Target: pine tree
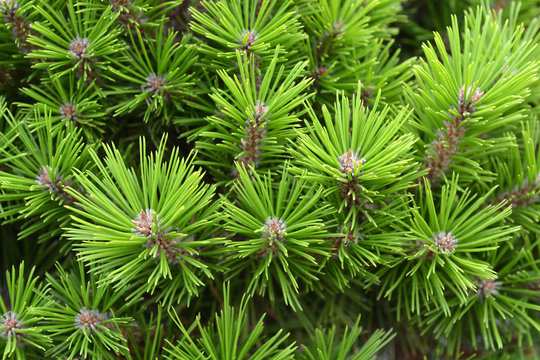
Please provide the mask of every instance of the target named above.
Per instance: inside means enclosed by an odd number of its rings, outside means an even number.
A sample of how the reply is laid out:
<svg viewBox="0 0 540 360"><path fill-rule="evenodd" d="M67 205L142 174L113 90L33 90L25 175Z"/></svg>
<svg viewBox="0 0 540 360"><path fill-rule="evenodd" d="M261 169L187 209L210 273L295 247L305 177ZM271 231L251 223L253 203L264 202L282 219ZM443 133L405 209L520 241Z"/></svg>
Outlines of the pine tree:
<svg viewBox="0 0 540 360"><path fill-rule="evenodd" d="M0 269L7 275L0 277L0 351L3 359L367 360L372 359L537 359L540 354L540 4L533 0L0 0Z"/></svg>

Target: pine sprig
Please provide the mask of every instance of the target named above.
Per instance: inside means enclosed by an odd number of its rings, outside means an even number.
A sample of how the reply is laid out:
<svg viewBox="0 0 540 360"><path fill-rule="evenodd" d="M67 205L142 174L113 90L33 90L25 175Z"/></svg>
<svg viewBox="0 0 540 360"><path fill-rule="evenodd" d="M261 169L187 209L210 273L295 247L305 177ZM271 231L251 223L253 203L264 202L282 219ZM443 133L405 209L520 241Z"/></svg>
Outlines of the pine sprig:
<svg viewBox="0 0 540 360"><path fill-rule="evenodd" d="M49 231L39 236L43 240L53 237L61 232L60 227L68 225L70 212L63 205L78 206L76 200L68 192L68 188L80 186L73 177L73 169L87 170L92 167L88 151L92 146L82 142L81 131L72 126L54 131L51 113L40 113L38 108L34 109L32 120L20 113L14 116L3 105L4 118L16 136L11 139L4 134L0 134L1 142L7 145L1 151L6 161L4 165L8 171L0 170L0 185L2 189L0 196L1 208L1 216L6 222L23 221L22 228L19 235L22 239L45 229ZM30 127L38 127L35 132L30 131Z"/></svg>
<svg viewBox="0 0 540 360"><path fill-rule="evenodd" d="M337 54L346 55L348 51L353 48L360 48L367 45L372 36L372 32L368 25L370 19L368 15L376 6L378 2L364 2L352 0L338 1L333 1L321 0L323 1L304 2L302 9L302 21L308 34L314 39L313 44L316 48L315 51L319 60L323 61L327 58Z"/></svg>
<svg viewBox="0 0 540 360"><path fill-rule="evenodd" d="M81 79L77 79L74 74L70 74L62 79L57 78L49 74L50 82L42 82L40 86L32 85L30 87L21 89L21 92L36 101L32 104L24 103L19 104L20 108L26 109L31 118L36 108L41 113L50 112L52 125L51 131L51 135L55 135L71 124L81 128L86 138L91 142L106 130L103 118L107 115L99 102L102 94L93 82L85 86ZM46 124L38 119L34 119L30 124L36 128L42 127Z"/></svg>
<svg viewBox="0 0 540 360"><path fill-rule="evenodd" d="M502 349L504 343L510 343L513 338L519 338L521 343L532 345L534 340L527 334L540 331L540 323L535 315L540 311L538 285L540 278L538 271L538 260L529 259L531 251L540 244L537 238L518 248L512 249L508 247L504 248L496 254L490 254L489 261L497 271L497 279L483 279L475 278L476 291L470 291L465 303L461 303L456 299L451 299L449 303L452 309L450 317L445 317L435 310L429 311L423 321L425 325L424 332L433 331L436 336L448 338L447 353L451 354L470 344L476 349Z"/></svg>
<svg viewBox="0 0 540 360"><path fill-rule="evenodd" d="M462 305L467 300L469 291L476 289L475 277L484 280L496 279L496 274L489 262L484 261L477 253L493 252L510 239L510 234L515 233L520 228L501 225L501 221L511 215L511 208L504 207L504 203L485 206L490 193L478 198L467 190L461 190L458 184L459 179L456 175L450 182L442 187L439 200L435 204L435 195L428 182L419 189L419 195L410 209L411 217L409 221L400 221L404 231L411 230L409 245L403 248L403 255L396 259L397 266L385 268L380 271L381 285L379 296L391 297L395 293L397 297L397 318L404 312L408 317L412 313L424 317L426 310L436 309L446 316L451 316L448 296L454 295Z"/></svg>
<svg viewBox="0 0 540 360"><path fill-rule="evenodd" d="M252 294L257 293L261 295L267 294L272 301L276 299L279 289L286 304L297 310L302 310L297 295L301 289L318 280L318 259L329 257L329 247L324 240L331 235L325 231L322 218L330 214L331 210L319 202L323 190L315 184L309 185L302 179L294 181L287 168L283 169L281 177L276 184L270 174L263 176L254 172L251 176L244 167L239 166L239 178L234 187L234 191L237 201L223 198L223 207L227 222L224 229L231 233L230 253L226 262L231 278L237 276L240 271L249 270L252 275L247 287L247 293Z"/></svg>
<svg viewBox="0 0 540 360"><path fill-rule="evenodd" d="M412 147L416 138L411 134L402 134L400 129L410 114L410 110L403 109L390 122L388 106L378 111L379 94L372 109L363 106L359 96L354 96L352 101L343 96L337 98L335 105L335 114L332 115L326 106L322 108L323 120L319 120L313 108L308 108L311 123L305 122L308 133L298 132L298 139L291 152L298 167L309 169L307 178L312 182L324 185L330 201L335 205L339 212L345 212L345 222L350 222L354 228L360 214L370 219L367 207L377 206L383 199L387 199L412 186L412 181L418 176L415 170L416 165L412 157ZM358 86L357 95L361 92Z"/></svg>
<svg viewBox="0 0 540 360"><path fill-rule="evenodd" d="M108 109L114 112L115 116L128 112L133 112L137 110L146 109L143 118L146 123L151 118L161 118L163 123L171 122L172 114L182 111L182 99L192 92L193 83L191 68L197 60L193 47L188 45L189 37L184 35L180 41L176 32L166 31L161 25L152 36L143 37L138 27L135 31L135 36L130 35L131 49L125 53L125 59L113 65L112 71L117 78L127 81L132 86L113 86L105 93L115 96L130 94L134 95Z"/></svg>
<svg viewBox="0 0 540 360"><path fill-rule="evenodd" d="M530 88L538 78L539 62L532 54L538 46L530 36L524 37L524 26L509 27L508 22L504 23L500 15L493 18L478 8L476 12L467 12L464 21L465 25L460 28L456 17L452 17L452 27L448 28L449 46L445 45L441 34L435 33L434 44L429 43L422 45L427 60L412 68L419 83L417 87L406 87L407 100L415 107L413 126L422 134L419 146L424 147L424 166L429 170L428 179L434 183L453 171L460 173L463 182L488 181L493 178L479 165L478 158L484 156L486 152L504 151L506 144L501 132L516 126L525 114L519 107L530 94Z"/></svg>
<svg viewBox="0 0 540 360"><path fill-rule="evenodd" d="M200 2L203 9L191 8L191 13L193 20L190 24L192 31L203 36L206 41L201 42L199 50L205 60L210 62L209 67L220 69L233 69L237 51L254 56L257 63L269 64L273 59L275 49L279 48L280 57L286 54L290 60L296 55L295 46L307 36L301 31L301 26L298 15L291 0L280 1L274 0L248 0L244 1L236 0L217 1L213 0L204 0ZM254 64L254 68L259 66Z"/></svg>
<svg viewBox="0 0 540 360"><path fill-rule="evenodd" d="M38 282L38 277L34 276L35 267L25 274L24 265L22 261L17 270L12 266L12 270L6 273L7 297L6 302L0 296L0 311L2 314L0 317L0 350L2 353L2 359L27 359L27 355L36 354L36 349L45 350L51 342L49 336L45 334L45 327L39 322L43 319L34 313L35 308L43 305L44 301L36 293L36 291L41 291L45 288L42 283Z"/></svg>
<svg viewBox="0 0 540 360"><path fill-rule="evenodd" d="M74 4L72 0L68 0L67 11L67 16L62 12L54 8L48 1L39 0L39 4L35 5L35 9L45 20L36 22L31 26L37 35L29 35L28 42L37 48L26 56L40 61L32 65L39 69L47 69L54 72L56 78L73 71L86 82L100 77L107 78L107 72L110 56L125 49L125 44L118 39L120 31L115 21L119 14L113 12L112 7L107 7L102 13L78 3Z"/></svg>
<svg viewBox="0 0 540 360"><path fill-rule="evenodd" d="M126 340L120 330L120 326L128 326L132 318L124 316L128 305L122 300L127 296L125 292L115 290L110 286L98 286L100 279L94 275L86 276L83 264L79 262L72 273L67 273L61 267L57 265L57 276L47 274L47 280L50 287L45 291L41 291L40 295L45 303L33 310L36 315L44 317L44 327L50 335L54 345L46 351L46 356L63 357L71 360L80 356L84 358L90 357L96 359L116 359L119 354L127 355Z"/></svg>
<svg viewBox="0 0 540 360"><path fill-rule="evenodd" d="M212 278L211 265L205 259L206 249L222 242L205 229L211 228L218 215L212 202L215 186L206 184L202 181L203 173L193 167L193 154L187 158L179 158L178 148L174 148L168 161L164 159L166 137L164 137L156 153L147 153L145 139L140 140L140 167L138 171L128 168L120 152L113 146L104 146L106 156L103 160L94 152L90 152L97 168L96 172L77 173L76 177L85 189L86 195L71 189L68 193L82 203L80 208L72 208L74 224L67 233L70 240L80 242L74 245L80 260L92 266L92 273L104 275L100 281L107 283L115 283L115 288L121 288L134 281L143 280L140 284L140 291L153 293L159 283L161 293L179 302L184 292L191 296L196 295L198 287L205 284L204 278ZM177 296L169 296L172 291Z"/></svg>
<svg viewBox="0 0 540 360"><path fill-rule="evenodd" d="M283 66L278 67L278 51L277 49L271 62L262 78L258 79L253 69L253 57L249 58L237 52L237 59L240 64L240 77L232 77L224 71L217 71L227 90L215 89L211 97L216 104L219 113L206 119L209 124L189 139L197 140L196 147L206 159L197 161L200 165L205 165L218 181L229 181L238 176L239 171L233 161L236 161L250 171L251 167L263 170L280 168L280 163L286 156L285 146L289 139L295 138L295 129L299 124L297 109L308 97L305 91L311 81L301 76L306 64L299 62L287 75Z"/></svg>

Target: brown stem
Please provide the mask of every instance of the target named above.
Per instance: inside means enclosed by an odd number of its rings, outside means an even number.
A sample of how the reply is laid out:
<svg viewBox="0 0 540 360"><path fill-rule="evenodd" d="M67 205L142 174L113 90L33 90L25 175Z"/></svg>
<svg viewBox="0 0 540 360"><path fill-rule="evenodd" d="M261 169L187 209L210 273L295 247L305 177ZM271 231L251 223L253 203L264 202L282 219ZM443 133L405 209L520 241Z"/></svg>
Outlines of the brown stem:
<svg viewBox="0 0 540 360"><path fill-rule="evenodd" d="M474 104L485 94L476 89L469 101L468 99L473 88L470 85L466 93L464 87L461 88L458 98L457 116L451 116L450 120L444 122L445 128L438 131L438 139L433 141L425 154L426 162L422 165L429 170L427 177L431 182L436 181L441 175L447 171L451 162L451 157L457 155L459 152L458 146L461 139L464 135L466 131L466 124L462 123L471 117L475 110Z"/></svg>

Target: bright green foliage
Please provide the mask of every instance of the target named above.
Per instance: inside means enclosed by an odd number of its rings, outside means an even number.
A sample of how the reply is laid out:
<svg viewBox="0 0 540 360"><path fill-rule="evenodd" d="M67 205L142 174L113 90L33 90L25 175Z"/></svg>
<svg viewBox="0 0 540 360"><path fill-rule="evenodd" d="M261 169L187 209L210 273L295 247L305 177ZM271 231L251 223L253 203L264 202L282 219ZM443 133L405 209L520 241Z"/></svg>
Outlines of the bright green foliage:
<svg viewBox="0 0 540 360"><path fill-rule="evenodd" d="M0 270L9 272L7 282L0 277L0 352L4 359L219 360L251 359L356 360L538 359L540 351L540 3L532 0L0 0Z"/></svg>
<svg viewBox="0 0 540 360"><path fill-rule="evenodd" d="M540 331L540 323L536 315L540 308L539 302L540 294L534 287L540 279L537 263L531 266L530 254L539 244L539 238L533 241L527 236L525 242L521 248L512 249L508 247L496 254L491 254L485 259L497 269L497 280L474 278L477 290L468 292L466 300L463 304L456 297L449 300L452 316L445 317L435 309L428 312L424 320L426 325L425 331L434 331L437 336L448 336L452 331L457 334L448 345L452 349L458 349L464 339L469 339L474 344L494 349L503 347L503 341L508 342L512 336L520 337L520 342L530 336L528 328Z"/></svg>
<svg viewBox="0 0 540 360"><path fill-rule="evenodd" d="M88 281L81 262L74 272L69 274L57 265L58 279L48 274L47 279L50 286L50 291L39 292L45 301L45 303L35 308L32 312L44 318L44 328L49 332L54 345L46 351L46 356L62 357L73 359L78 357L98 359L116 359L118 353L127 354L126 342L120 330L120 326L125 327L131 322L131 317L121 317L126 313L127 305L121 301L123 293L114 291L112 287L98 286L99 278L93 275L88 276Z"/></svg>
<svg viewBox="0 0 540 360"><path fill-rule="evenodd" d="M402 257L404 261L397 267L383 270L382 276L389 276L379 293L389 297L397 291L397 300L404 312L419 314L429 308L434 308L448 316L450 311L446 296L453 294L462 302L466 302L468 291L475 289L474 277L485 279L494 279L496 275L489 263L478 258L477 253L491 252L497 249L503 241L509 240L511 234L520 228L496 225L510 215L511 209L504 202L494 205L484 206L490 192L478 199L468 191L461 191L458 186L458 178L456 177L441 188L439 204L435 205L433 192L428 182L425 182L425 188L421 187L418 199L411 208L410 222L402 224L404 229L410 229L411 235L408 246L404 246Z"/></svg>
<svg viewBox="0 0 540 360"><path fill-rule="evenodd" d="M354 228L360 214L370 219L367 207L376 206L392 197L396 193L412 186L412 181L419 176L417 165L413 162L411 149L416 139L411 133L401 134L400 130L411 112L404 108L389 121L389 106L384 107L381 111L377 111L380 93L372 109L365 107L357 96L351 102L345 97L336 100L334 116L326 107L322 108L323 122L318 120L313 108L309 110L311 122L306 122L307 134L299 133L297 142L293 155L299 167L308 169L307 179L312 182L323 184L329 196L328 200L334 205L338 212L348 211L344 222L350 222Z"/></svg>
<svg viewBox="0 0 540 360"><path fill-rule="evenodd" d="M35 100L35 103L20 103L21 108L28 108L29 114L27 115L31 118L35 109L39 109L41 113L50 113L52 126L48 131L53 135L67 127L71 124L81 127L85 130L84 134L90 137L90 141L97 137L102 132L104 123L103 119L106 115L98 101L99 91L92 82L89 86L82 86L79 80L72 74L63 81L58 78L51 77L50 84L45 83L38 86L32 85L28 88L20 89L24 94ZM37 118L30 122L30 126L39 127L43 127L45 124Z"/></svg>
<svg viewBox="0 0 540 360"><path fill-rule="evenodd" d="M59 77L70 72L74 72L85 81L95 78L97 72L107 70L108 56L124 49L124 45L118 42L119 28L114 24L118 14L113 13L111 6L107 8L101 14L90 8L86 9L78 4L74 4L72 0L68 0L66 6L68 12L67 16L53 8L48 0L39 0L35 7L36 11L46 20L32 24L32 29L41 36L30 35L28 41L37 49L26 56L39 61L33 67L48 69L55 72L53 77ZM106 76L102 72L99 76Z"/></svg>
<svg viewBox="0 0 540 360"><path fill-rule="evenodd" d="M202 0L201 4L203 11L192 9L193 20L190 24L191 29L208 40L200 44L200 52L207 61L212 61L212 67L217 66L226 69L233 67L237 51L255 55L257 62L267 63L272 61L276 47L280 49L280 53L289 56L294 56L297 51L293 48L307 36L301 31L301 25L298 14L294 10L293 1L289 0L282 1L274 0L234 0L228 1Z"/></svg>
<svg viewBox="0 0 540 360"><path fill-rule="evenodd" d="M49 345L51 341L49 337L44 333L45 327L41 322L42 318L34 313L34 308L43 305L43 300L34 292L39 290L44 287L38 283L38 277L34 276L34 267L26 274L24 270L24 262L21 263L17 272L14 267L6 275L7 291L8 295L5 302L0 296L0 310L2 314L0 317L0 332L3 341L0 344L0 350L2 353L2 359L15 357L19 359L26 359L28 355L33 354L36 349L45 350Z"/></svg>
<svg viewBox="0 0 540 360"><path fill-rule="evenodd" d="M158 306L156 311L147 319L141 311L132 323L131 321L132 326L128 328L124 328L124 337L127 338L130 351L130 355L134 359L140 360L162 358L165 351L163 347L166 336L172 329L172 323L168 323L167 328L164 323L162 307Z"/></svg>
<svg viewBox="0 0 540 360"><path fill-rule="evenodd" d="M512 133L512 142L507 151L499 157L491 157L489 166L492 166L492 171L498 175L494 183L499 187L496 195L492 197L491 202L507 200L507 205L512 207L512 218L515 223L522 226L524 231L540 234L540 204L538 200L540 193L540 154L538 150L540 139L540 127L536 116L531 116L530 121L522 124L521 135L518 141Z"/></svg>
<svg viewBox="0 0 540 360"><path fill-rule="evenodd" d="M333 212L330 217L336 226L335 230L338 235L332 241L332 256L322 263L321 267L324 271L323 283L316 284L319 292L327 292L333 289L340 293L351 287L351 283L360 283L364 286L380 283L378 276L374 271L376 266L395 263L393 255L401 254L407 241L407 231L395 227L394 223L409 216L407 206L396 199L389 204L383 204L379 207L370 207L369 219L360 215L360 220L354 224L346 221L345 214Z"/></svg>
<svg viewBox="0 0 540 360"><path fill-rule="evenodd" d="M97 167L97 172L78 173L76 177L86 192L67 191L82 205L78 208L72 208L75 227L68 229L69 240L82 241L75 246L80 259L92 266L95 273L102 275L101 282L116 283L116 287L122 287L142 277L141 290L153 293L161 280L168 279L160 290L160 297L167 298L171 301L178 300L179 293L197 294L197 286L204 285L203 277L212 278L209 265L197 258L205 256L206 249L220 243L205 230L214 225L216 206L209 204L214 195L214 186L202 183L203 174L192 166L193 156L183 159L178 156L178 149L173 149L169 161L164 160L165 137L156 153L147 153L144 138L140 142L140 168L137 172L127 167L119 151L111 146L104 147L106 158L102 161L94 151L90 153Z"/></svg>
<svg viewBox="0 0 540 360"><path fill-rule="evenodd" d="M285 76L283 67L277 68L277 50L264 76L258 81L253 70L253 57L249 60L237 53L240 65L240 77L231 77L224 71L218 72L226 90L215 89L211 97L216 104L218 111L216 115L207 118L208 125L202 128L199 133L190 138L197 139L196 148L200 150L201 155L210 158L197 163L207 166L217 179L230 179L238 176L239 170L233 161L237 161L248 169L252 165L255 169L266 168L276 170L280 166L272 166L284 158L285 144L296 135L294 128L299 126L299 119L294 112L308 96L300 94L309 86L309 80L298 78L305 67L305 63L299 63Z"/></svg>
<svg viewBox="0 0 540 360"><path fill-rule="evenodd" d="M261 343L264 327L262 316L252 328L248 329L247 298L244 296L237 313L234 307L230 305L230 288L225 285L223 293L224 297L222 310L215 315L215 326L213 323L205 326L201 323L201 316L198 315L192 325L186 329L175 311L170 314L183 335L182 339L174 345L169 343L167 359L171 360L175 359L182 360L200 359L223 360L233 359L244 360L254 360L271 359L282 360L293 359L294 344L284 345L288 338L288 334L283 334L281 330L275 334L263 343ZM196 328L200 334L200 338L192 340L190 333Z"/></svg>
<svg viewBox="0 0 540 360"><path fill-rule="evenodd" d="M231 276L236 276L239 270L248 270L252 277L247 288L248 293L268 294L273 301L276 297L276 290L279 289L286 304L290 304L293 308L301 309L296 296L300 288L317 280L317 258L328 256L328 246L324 241L326 237L334 235L326 233L321 217L330 214L328 206L315 206L322 195L322 189L316 185L306 186L305 181L294 181L285 167L280 178L275 184L270 175L262 176L254 173L252 179L244 167L239 170L239 180L233 188L238 204L224 199L224 213L228 220L224 228L232 234L231 255L227 258L232 262L229 266L233 272Z"/></svg>
<svg viewBox="0 0 540 360"><path fill-rule="evenodd" d="M304 5L303 14L304 18L302 20L306 27L306 31L312 38L322 39L322 41L317 47L316 52L321 54L321 61L332 56L334 52L344 52L344 49L351 49L358 48L368 45L371 34L371 31L368 26L370 18L367 15L375 6L378 2L364 3L352 0L341 1L333 1L321 0L323 1L306 2Z"/></svg>
<svg viewBox="0 0 540 360"><path fill-rule="evenodd" d="M362 333L362 329L359 325L360 318L359 317L350 330L346 328L342 335L336 335L336 331L334 327L328 331L317 329L315 335L315 339L313 343L303 348L305 352L298 358L306 360L366 360L373 359L377 352L381 350L395 335L381 330L377 330L370 336L368 340L363 342L362 348L358 351L357 349L353 349Z"/></svg>
<svg viewBox="0 0 540 360"><path fill-rule="evenodd" d="M475 12L470 12L466 15L464 30L460 31L457 19L453 16L452 27L448 29L449 51L440 34L435 34L435 44L423 44L426 61L412 68L419 83L413 87L407 87L407 98L414 107L416 120L412 125L421 133L419 145L424 149L425 166L430 169L428 176L431 181L435 181L454 170L462 175L462 181L469 182L489 179L490 174L483 169L478 162L487 152L504 151L508 145L500 132L517 125L526 116L520 107L530 93L530 87L538 81L539 59L531 56L539 45L529 37L523 36L524 26L510 26L514 19L504 22L502 16L486 16L479 7ZM539 30L538 24L532 24Z"/></svg>
<svg viewBox="0 0 540 360"><path fill-rule="evenodd" d="M34 108L33 121L25 116L14 116L5 108L5 104L0 104L0 112L11 129L5 134L0 135L0 140L5 146L1 149L5 162L6 170L0 170L0 181L3 191L0 195L2 217L8 222L24 221L19 237L26 237L42 230L47 230L38 237L43 240L49 239L62 231L60 227L68 225L70 212L63 205L77 205L76 201L68 192L68 188L79 186L73 175L73 169L87 170L92 166L89 157L90 146L84 143L80 135L82 131L70 125L55 132L52 123L52 115L40 112L38 107ZM31 132L30 128L34 127L37 121L41 121L36 132ZM5 135L10 133L15 135L11 138Z"/></svg>
<svg viewBox="0 0 540 360"><path fill-rule="evenodd" d="M118 15L117 21L128 30L138 29L144 31L149 30L160 24L162 17L182 3L182 0L136 0L132 1L118 0L101 0L91 1L82 1L78 2L93 9L100 9L97 11L105 11L107 7L112 6L112 10ZM125 31L122 35L126 35Z"/></svg>
<svg viewBox="0 0 540 360"><path fill-rule="evenodd" d="M180 99L189 94L192 86L190 68L197 59L195 55L193 47L187 45L188 37L183 37L181 42L177 42L177 34L173 32L166 33L161 26L151 40L143 38L138 28L136 28L136 39L129 33L133 45L130 51L126 51L126 61L119 64L117 68L113 70L115 75L128 81L133 84L133 88L115 87L107 93L112 95L125 94L133 94L133 100L130 95L127 100L114 106L110 110L115 110L115 116L127 111L131 112L144 106L146 110L143 120L147 121L152 113L154 118L162 117L165 122L170 121L172 110L170 105L174 105L174 112L182 111Z"/></svg>
<svg viewBox="0 0 540 360"><path fill-rule="evenodd" d="M408 70L411 60L398 64L398 51L391 50L392 42L386 38L392 31L386 27L389 20L397 21L401 20L399 0L371 1L336 1L320 0L318 1L301 1L300 10L305 29L309 36L305 48L309 61L310 74L314 80L313 87L316 92L316 102L331 106L337 91L345 91L350 97L356 90L360 81L363 87L360 97L365 104L371 104L379 91L383 91L383 101L394 102L401 95L401 81L406 81L412 76Z"/></svg>

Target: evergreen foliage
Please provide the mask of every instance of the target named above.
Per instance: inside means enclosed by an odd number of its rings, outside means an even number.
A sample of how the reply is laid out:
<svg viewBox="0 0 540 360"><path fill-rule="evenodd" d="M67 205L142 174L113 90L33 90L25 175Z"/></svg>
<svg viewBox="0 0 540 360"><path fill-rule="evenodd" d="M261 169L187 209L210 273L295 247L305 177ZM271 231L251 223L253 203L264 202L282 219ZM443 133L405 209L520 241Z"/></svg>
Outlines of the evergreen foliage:
<svg viewBox="0 0 540 360"><path fill-rule="evenodd" d="M372 359L538 359L540 355L540 3L531 0L0 0L0 270L7 274L0 278L0 353L3 359L367 360Z"/></svg>

